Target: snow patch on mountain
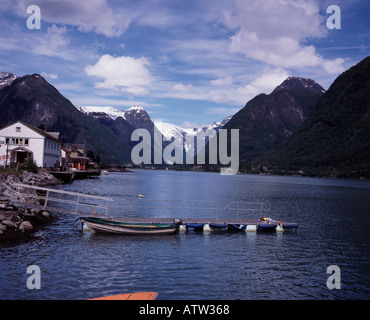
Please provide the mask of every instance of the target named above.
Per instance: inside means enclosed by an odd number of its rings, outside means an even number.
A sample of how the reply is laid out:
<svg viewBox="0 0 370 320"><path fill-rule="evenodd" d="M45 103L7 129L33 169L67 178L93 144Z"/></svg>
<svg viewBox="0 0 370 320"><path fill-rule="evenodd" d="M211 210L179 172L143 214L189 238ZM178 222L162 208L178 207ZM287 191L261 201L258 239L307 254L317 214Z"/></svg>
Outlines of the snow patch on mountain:
<svg viewBox="0 0 370 320"><path fill-rule="evenodd" d="M179 126L170 123L162 122L153 122L157 128L162 134L167 141L176 141L177 146L184 148L186 152L196 146L192 145L195 143L195 137L207 136L209 139L213 138L222 127L230 120L232 116L230 116L220 121L216 121L209 125L197 128L183 128ZM196 154L197 149L194 153Z"/></svg>
<svg viewBox="0 0 370 320"><path fill-rule="evenodd" d="M79 106L78 109L80 111L83 113L88 115L90 113L105 113L114 120L118 117L122 117L124 118L125 111L123 111L113 107L109 107L103 106L105 107L95 106Z"/></svg>
<svg viewBox="0 0 370 320"><path fill-rule="evenodd" d="M153 123L155 126L163 136L165 141L175 143L178 148L184 148L186 152L195 146L195 136L207 136L207 141L216 135L219 129L221 129L233 116L229 116L221 121L216 121L207 126L191 128L184 128L170 123L157 121ZM135 127L146 128L149 121L152 124L150 117L144 108L141 105L137 104L124 111L111 107L83 106L77 107L80 111L88 115L90 113L105 113L113 119L115 119L120 116L122 117Z"/></svg>
<svg viewBox="0 0 370 320"><path fill-rule="evenodd" d="M7 86L11 85L12 83L17 77L16 75L10 72L0 72L0 89L2 89L6 87Z"/></svg>

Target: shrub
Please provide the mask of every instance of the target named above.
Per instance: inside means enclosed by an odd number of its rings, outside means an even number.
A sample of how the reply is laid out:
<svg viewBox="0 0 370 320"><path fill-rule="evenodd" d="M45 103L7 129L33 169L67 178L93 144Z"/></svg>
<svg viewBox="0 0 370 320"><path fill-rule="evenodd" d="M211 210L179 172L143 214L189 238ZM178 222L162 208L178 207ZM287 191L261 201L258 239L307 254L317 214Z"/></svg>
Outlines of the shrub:
<svg viewBox="0 0 370 320"><path fill-rule="evenodd" d="M38 168L32 157L29 157L26 162L24 166L24 170L26 170L33 173L37 173L38 172Z"/></svg>

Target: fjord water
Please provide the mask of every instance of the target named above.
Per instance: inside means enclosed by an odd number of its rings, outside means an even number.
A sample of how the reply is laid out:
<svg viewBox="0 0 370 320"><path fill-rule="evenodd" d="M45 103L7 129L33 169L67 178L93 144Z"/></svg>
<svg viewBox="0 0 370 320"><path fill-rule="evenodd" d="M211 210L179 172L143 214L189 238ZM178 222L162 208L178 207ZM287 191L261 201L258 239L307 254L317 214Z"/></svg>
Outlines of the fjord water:
<svg viewBox="0 0 370 320"><path fill-rule="evenodd" d="M158 299L172 300L197 299L370 299L370 238L369 231L370 217L370 181L319 178L248 175L223 176L213 173L135 170L127 173L112 173L97 179L76 181L69 185L61 185L54 188L104 196L113 198L110 214L114 216L130 215L147 216L167 215L177 217L204 214L212 216L235 218L235 213L245 218L260 219L260 213L257 209L230 213L217 210L206 210L200 213L195 210L177 208L177 201L200 200L213 209L216 202L226 204L232 201L263 202L265 208L272 207L266 214L272 218L299 223L297 232L258 233L252 232L231 233L213 232L183 232L168 236L132 236L100 235L87 232L80 234L75 224L76 217L66 214L54 214L59 219L37 233L34 240L24 243L0 248L0 299L86 299L100 296L139 291L155 291L159 293ZM41 272L41 290L29 290L26 284L28 276L27 267L31 265L39 265ZM326 283L328 278L327 269L330 265L337 265L341 271L341 289L328 290ZM140 193L146 199L166 200L151 202L152 209L134 206L130 207ZM171 203L165 210L157 211L164 203ZM130 206L123 209L122 204Z"/></svg>

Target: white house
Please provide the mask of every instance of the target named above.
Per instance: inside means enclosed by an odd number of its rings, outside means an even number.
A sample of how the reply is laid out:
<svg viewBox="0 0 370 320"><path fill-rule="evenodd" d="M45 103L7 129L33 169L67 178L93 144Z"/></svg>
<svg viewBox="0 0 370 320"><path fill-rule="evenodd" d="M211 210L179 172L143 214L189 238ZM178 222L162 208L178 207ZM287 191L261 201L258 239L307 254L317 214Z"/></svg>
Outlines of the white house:
<svg viewBox="0 0 370 320"><path fill-rule="evenodd" d="M46 132L38 128L32 126L21 121L18 121L1 129L0 130L0 165L4 166L12 162L18 163L22 163L31 156L39 168L40 167L54 167L57 163L59 166L60 161L61 143L58 139L59 134L57 133Z"/></svg>

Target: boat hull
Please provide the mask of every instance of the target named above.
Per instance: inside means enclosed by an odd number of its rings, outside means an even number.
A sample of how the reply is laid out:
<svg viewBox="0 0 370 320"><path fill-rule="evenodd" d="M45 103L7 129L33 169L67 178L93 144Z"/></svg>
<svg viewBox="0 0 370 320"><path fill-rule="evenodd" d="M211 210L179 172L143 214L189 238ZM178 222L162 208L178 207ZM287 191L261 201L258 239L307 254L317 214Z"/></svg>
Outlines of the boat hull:
<svg viewBox="0 0 370 320"><path fill-rule="evenodd" d="M210 223L209 226L211 230L218 231L224 231L228 230L228 225L225 223Z"/></svg>
<svg viewBox="0 0 370 320"><path fill-rule="evenodd" d="M108 220L95 218L81 218L82 222L84 222L87 226L90 231L96 233L106 233L126 235L158 235L173 234L178 231L178 226L174 224L167 224L135 223L124 223L117 221Z"/></svg>
<svg viewBox="0 0 370 320"><path fill-rule="evenodd" d="M244 231L246 229L247 225L248 224L242 224L244 225L238 224L229 224L228 227L229 231Z"/></svg>
<svg viewBox="0 0 370 320"><path fill-rule="evenodd" d="M277 225L276 224L262 223L257 225L257 230L265 232L271 232L276 231L276 230Z"/></svg>
<svg viewBox="0 0 370 320"><path fill-rule="evenodd" d="M135 293L130 293L117 295L107 296L90 299L88 300L155 300L158 295L158 293L154 292L139 292Z"/></svg>
<svg viewBox="0 0 370 320"><path fill-rule="evenodd" d="M186 223L186 230L193 229L195 231L203 231L204 225L203 223Z"/></svg>
<svg viewBox="0 0 370 320"><path fill-rule="evenodd" d="M284 230L296 229L298 228L298 224L296 223L284 223L282 226Z"/></svg>

